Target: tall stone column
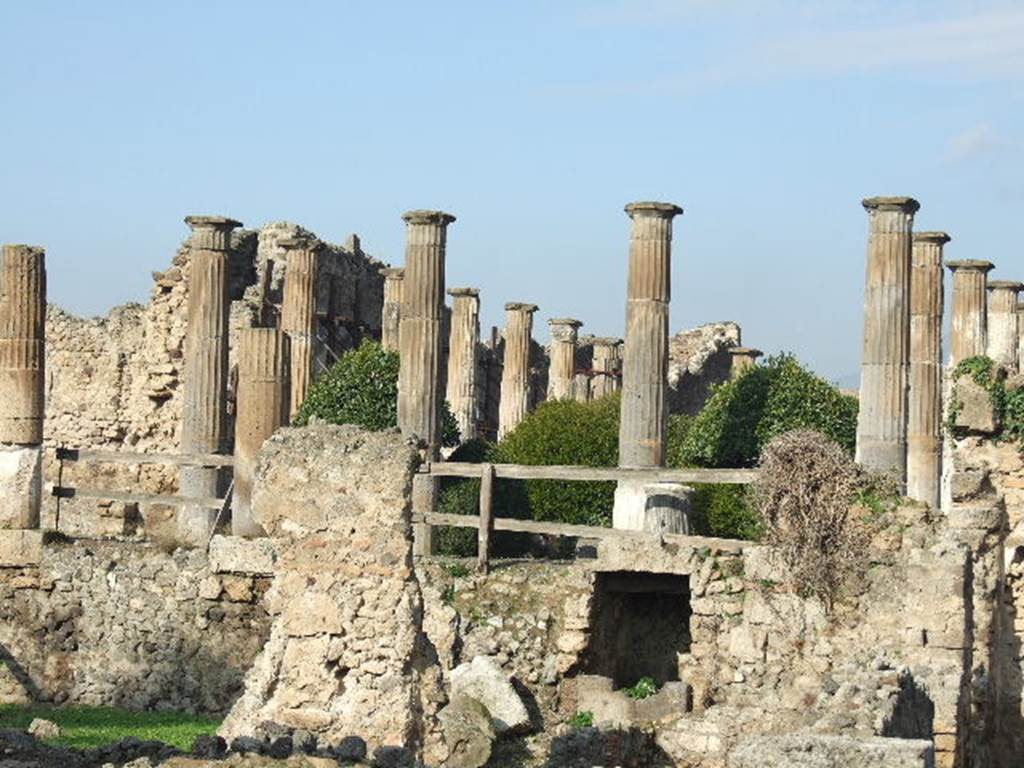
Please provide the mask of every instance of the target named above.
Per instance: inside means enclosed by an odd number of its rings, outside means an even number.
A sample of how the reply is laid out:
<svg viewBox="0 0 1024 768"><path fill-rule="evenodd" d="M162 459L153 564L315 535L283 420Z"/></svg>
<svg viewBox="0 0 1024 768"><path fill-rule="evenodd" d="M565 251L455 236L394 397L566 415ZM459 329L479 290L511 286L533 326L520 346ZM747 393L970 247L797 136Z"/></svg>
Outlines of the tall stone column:
<svg viewBox="0 0 1024 768"><path fill-rule="evenodd" d="M290 238L277 242L287 253L280 326L289 339L290 373L289 377L290 395L287 420L294 419L305 400L312 382L317 321L316 313L318 254L321 244L306 238Z"/></svg>
<svg viewBox="0 0 1024 768"><path fill-rule="evenodd" d="M762 356L762 351L754 348L744 347L733 347L729 349L730 357L730 378L734 380L738 378L747 370L755 366L758 358Z"/></svg>
<svg viewBox="0 0 1024 768"><path fill-rule="evenodd" d="M551 340L547 398L551 400L576 399L576 353L578 330L582 325L581 321L570 318L549 319Z"/></svg>
<svg viewBox="0 0 1024 768"><path fill-rule="evenodd" d="M942 451L942 325L944 305L943 272L943 247L951 239L945 232L922 232L913 234L910 306L910 357L907 436L907 496L925 502L935 509L940 509Z"/></svg>
<svg viewBox="0 0 1024 768"><path fill-rule="evenodd" d="M539 307L526 303L512 302L505 305L506 317L504 356L501 384L498 439L502 439L520 423L529 410L530 381L530 358L533 316Z"/></svg>
<svg viewBox="0 0 1024 768"><path fill-rule="evenodd" d="M44 407L46 280L45 255L43 248L24 245L3 245L0 267L0 529L30 530L39 528L42 491L42 448Z"/></svg>
<svg viewBox="0 0 1024 768"><path fill-rule="evenodd" d="M863 205L869 215L869 235L864 303L864 329L856 451L856 461L871 469L896 471L902 481L906 475L907 393L910 326L910 282L913 218L920 205L910 197L876 197L863 200Z"/></svg>
<svg viewBox="0 0 1024 768"><path fill-rule="evenodd" d="M1017 307L1018 325L1018 371L1024 374L1024 302L1020 302Z"/></svg>
<svg viewBox="0 0 1024 768"><path fill-rule="evenodd" d="M671 259L672 219L683 210L674 204L654 202L640 202L627 205L625 210L632 220L626 314L626 335L622 363L622 396L619 435L619 465L623 467L652 468L664 466L668 408L667 397L669 303L671 295ZM636 482L620 482L616 490L613 512L613 527L623 529L652 529L674 530L678 527L655 515L656 494L652 494L651 484Z"/></svg>
<svg viewBox="0 0 1024 768"><path fill-rule="evenodd" d="M1019 340L1017 309L1019 294L1024 288L1022 282L1001 280L988 282L987 287L989 292L987 330L987 355L994 361L1012 371L1017 372L1017 363Z"/></svg>
<svg viewBox="0 0 1024 768"><path fill-rule="evenodd" d="M452 410L459 428L461 440L466 442L477 438L478 408L477 354L480 334L479 319L480 305L479 290L475 288L454 288L447 291L453 298L450 326L447 386L447 400Z"/></svg>
<svg viewBox="0 0 1024 768"><path fill-rule="evenodd" d="M380 271L385 279L384 285L382 319L382 345L385 350L398 352L399 348L399 333L401 313L403 278L406 271L402 268L385 268Z"/></svg>
<svg viewBox="0 0 1024 768"><path fill-rule="evenodd" d="M288 358L289 338L282 329L262 328L244 328L238 334L238 373L234 455L234 484L232 500L232 535L254 537L266 535L264 529L253 520L251 512L252 489L258 455L264 442L280 427L287 423L289 403L288 392L289 363Z"/></svg>
<svg viewBox="0 0 1024 768"><path fill-rule="evenodd" d="M188 315L185 345L181 447L183 452L195 454L224 453L229 442L226 408L226 390L228 374L228 321L230 305L227 287L228 257L232 230L241 225L239 221L217 216L189 216L185 220L192 230L188 285ZM177 521L179 543L203 546L213 532L218 510L196 505L179 506ZM181 495L210 498L219 496L221 472L217 468L182 467L180 474Z"/></svg>
<svg viewBox="0 0 1024 768"><path fill-rule="evenodd" d="M620 391L620 383L623 340L618 338L596 337L593 342L592 376L590 394L591 399L598 399L614 392Z"/></svg>
<svg viewBox="0 0 1024 768"><path fill-rule="evenodd" d="M987 349L987 273L994 267L991 262L979 260L948 261L946 265L952 272L951 362L952 366L967 358L986 355Z"/></svg>

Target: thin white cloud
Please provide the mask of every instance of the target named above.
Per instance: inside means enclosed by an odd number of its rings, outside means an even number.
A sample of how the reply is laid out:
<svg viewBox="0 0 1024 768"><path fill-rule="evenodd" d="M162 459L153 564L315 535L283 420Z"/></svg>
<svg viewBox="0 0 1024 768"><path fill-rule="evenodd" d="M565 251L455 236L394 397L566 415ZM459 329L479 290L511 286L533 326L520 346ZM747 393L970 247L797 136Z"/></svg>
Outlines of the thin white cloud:
<svg viewBox="0 0 1024 768"><path fill-rule="evenodd" d="M998 149L1002 144L992 126L987 123L980 123L962 131L951 138L947 145L947 157L954 161L969 161L988 154Z"/></svg>

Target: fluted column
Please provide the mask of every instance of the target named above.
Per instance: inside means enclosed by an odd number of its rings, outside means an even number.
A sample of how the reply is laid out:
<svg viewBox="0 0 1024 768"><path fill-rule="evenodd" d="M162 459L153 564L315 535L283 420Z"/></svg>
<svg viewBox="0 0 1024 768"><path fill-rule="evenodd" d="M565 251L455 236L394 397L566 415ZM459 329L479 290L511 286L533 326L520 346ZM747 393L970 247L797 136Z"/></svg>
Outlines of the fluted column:
<svg viewBox="0 0 1024 768"><path fill-rule="evenodd" d="M909 369L910 307L910 280L913 218L920 205L910 197L876 197L863 200L863 205L869 215L869 235L864 303L864 328L856 454L857 461L870 469L895 471L903 481L906 475L907 388Z"/></svg>
<svg viewBox="0 0 1024 768"><path fill-rule="evenodd" d="M1019 340L1017 309L1019 294L1024 288L1024 284L1017 281L998 280L988 282L987 287L989 292L987 328L987 354L992 360L1013 372L1017 371L1017 363Z"/></svg>
<svg viewBox="0 0 1024 768"><path fill-rule="evenodd" d="M530 358L533 316L539 307L528 303L512 302L505 305L506 317L505 340L499 411L499 424L498 439L502 439L520 423L529 410L530 379Z"/></svg>
<svg viewBox="0 0 1024 768"><path fill-rule="evenodd" d="M287 423L288 412L289 338L282 329L260 328L241 329L238 338L238 373L234 455L234 484L232 500L232 535L254 537L266 535L264 529L253 520L251 513L251 496L258 455L264 442L281 426Z"/></svg>
<svg viewBox="0 0 1024 768"><path fill-rule="evenodd" d="M570 318L549 319L551 339L547 400L576 399L576 353L578 330L582 325L581 321Z"/></svg>
<svg viewBox="0 0 1024 768"><path fill-rule="evenodd" d="M226 408L226 389L228 374L228 322L230 303L227 288L228 255L232 230L242 224L234 220L215 216L189 216L185 220L192 230L188 285L188 324L185 343L181 447L184 453L224 453L229 442ZM179 542L203 546L212 533L218 510L200 505L179 506L177 522ZM219 496L221 473L215 468L183 467L180 474L181 495L211 498Z"/></svg>
<svg viewBox="0 0 1024 768"><path fill-rule="evenodd" d="M446 396L459 428L461 441L465 442L477 438L478 410L477 352L480 332L479 323L480 301L478 288L454 288L447 291L453 298L450 325L447 386Z"/></svg>
<svg viewBox="0 0 1024 768"><path fill-rule="evenodd" d="M991 262L979 260L947 261L946 266L952 271L951 365L955 365L966 358L986 355L987 349L987 273L994 267Z"/></svg>
<svg viewBox="0 0 1024 768"><path fill-rule="evenodd" d="M289 376L290 394L287 420L294 419L305 400L312 382L317 321L316 312L318 253L321 243L305 238L289 238L277 242L285 250L287 259L284 283L280 326L289 339L290 372Z"/></svg>
<svg viewBox="0 0 1024 768"><path fill-rule="evenodd" d="M943 274L943 247L951 238L944 232L913 233L910 314L910 354L907 441L907 496L925 502L936 510L940 505L942 442L942 326L944 303Z"/></svg>
<svg viewBox="0 0 1024 768"><path fill-rule="evenodd" d="M733 381L738 378L747 370L754 367L758 358L762 356L762 351L754 348L744 347L733 347L729 349L730 357L730 377Z"/></svg>
<svg viewBox="0 0 1024 768"><path fill-rule="evenodd" d="M45 254L42 248L25 245L4 245L0 267L0 528L25 530L39 528L42 487L42 447L44 407L46 279Z"/></svg>
<svg viewBox="0 0 1024 768"><path fill-rule="evenodd" d="M614 392L619 391L620 387L623 339L598 337L593 339L592 375L590 386L590 399L598 399Z"/></svg>
<svg viewBox="0 0 1024 768"><path fill-rule="evenodd" d="M1017 307L1018 327L1018 371L1024 374L1024 302L1020 302Z"/></svg>
<svg viewBox="0 0 1024 768"><path fill-rule="evenodd" d="M401 314L403 280L405 272L405 268L385 268L380 271L385 279L384 286L382 316L382 335L381 342L384 349L390 351L399 351L399 334Z"/></svg>
<svg viewBox="0 0 1024 768"><path fill-rule="evenodd" d="M625 210L632 220L626 318L626 335L623 353L622 399L619 438L619 465L625 467L664 467L667 417L668 328L670 295L672 219L683 210L672 203L640 202L627 205Z"/></svg>

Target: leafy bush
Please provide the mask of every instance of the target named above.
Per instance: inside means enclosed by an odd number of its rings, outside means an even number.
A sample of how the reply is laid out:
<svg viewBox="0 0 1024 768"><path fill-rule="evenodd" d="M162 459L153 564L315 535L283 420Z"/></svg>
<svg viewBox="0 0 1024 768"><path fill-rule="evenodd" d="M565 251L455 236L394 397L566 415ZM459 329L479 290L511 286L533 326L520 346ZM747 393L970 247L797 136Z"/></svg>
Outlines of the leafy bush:
<svg viewBox="0 0 1024 768"><path fill-rule="evenodd" d="M641 677L632 687L624 689L624 693L630 698L638 700L646 699L658 692L658 685L652 677Z"/></svg>
<svg viewBox="0 0 1024 768"><path fill-rule="evenodd" d="M794 585L801 594L819 596L829 608L848 580L863 572L868 539L866 527L851 510L861 485L861 475L857 466L844 448L823 434L809 430L795 430L777 437L766 446L761 457L759 478L754 486L756 503L764 524L768 541L779 548Z"/></svg>
<svg viewBox="0 0 1024 768"><path fill-rule="evenodd" d="M378 342L367 340L358 348L347 352L326 372L314 381L307 396L294 420L297 426L307 425L312 417L334 424L354 424L373 431L379 431L397 426L397 406L399 363L398 354L384 349ZM448 404L443 404L442 443L447 446L458 445L458 431L457 424Z"/></svg>
<svg viewBox="0 0 1024 768"><path fill-rule="evenodd" d="M568 724L575 728L586 728L593 727L594 723L594 714L590 711L581 711L576 713L569 719Z"/></svg>
<svg viewBox="0 0 1024 768"><path fill-rule="evenodd" d="M764 532L760 517L750 501L750 496L746 486L727 484L694 484L694 494L692 498L691 530L696 535L749 540L759 540Z"/></svg>
<svg viewBox="0 0 1024 768"><path fill-rule="evenodd" d="M712 396L690 427L678 452L677 460L683 465L710 467L750 467L755 465L763 447L776 436L795 429L813 429L826 434L852 455L856 440L857 398L843 395L836 387L810 372L791 355L783 354L768 359L765 365L751 368L738 378L716 387Z"/></svg>

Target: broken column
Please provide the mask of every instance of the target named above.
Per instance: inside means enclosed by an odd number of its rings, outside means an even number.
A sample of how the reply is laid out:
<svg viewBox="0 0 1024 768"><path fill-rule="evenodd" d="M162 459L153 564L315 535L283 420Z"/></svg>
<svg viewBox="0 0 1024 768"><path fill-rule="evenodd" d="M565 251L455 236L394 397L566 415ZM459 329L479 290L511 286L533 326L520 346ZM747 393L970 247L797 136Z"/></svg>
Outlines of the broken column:
<svg viewBox="0 0 1024 768"><path fill-rule="evenodd" d="M44 404L46 281L45 253L42 248L25 245L4 245L0 267L0 529L15 530L39 529L42 488L42 449ZM10 539L14 534L4 534L2 552L4 563L11 564L25 553L23 546L31 542Z"/></svg>
<svg viewBox="0 0 1024 768"><path fill-rule="evenodd" d="M229 440L226 409L226 392L228 373L228 321L230 304L227 287L228 256L232 230L241 225L239 221L217 216L189 216L185 220L192 230L188 285L188 316L185 343L181 448L185 454L225 453ZM208 504L195 503L179 507L177 521L179 543L204 546L213 532L219 509ZM222 472L217 467L182 467L180 474L181 495L209 499L219 497Z"/></svg>
<svg viewBox="0 0 1024 768"><path fill-rule="evenodd" d="M943 279L943 247L951 239L945 232L921 232L913 234L910 306L910 349L907 442L907 497L928 503L933 509L938 509L940 502L942 444L942 325L944 302Z"/></svg>
<svg viewBox="0 0 1024 768"><path fill-rule="evenodd" d="M989 291L987 329L987 353L989 358L1013 372L1017 371L1017 363L1019 340L1017 309L1019 294L1024 288L1024 284L1017 281L998 280L988 282L987 287Z"/></svg>
<svg viewBox="0 0 1024 768"><path fill-rule="evenodd" d="M499 428L498 435L499 441L517 426L526 415L529 409L530 389L530 360L533 314L539 308L534 304L512 302L505 305L506 319L504 355L499 412Z"/></svg>
<svg viewBox="0 0 1024 768"><path fill-rule="evenodd" d="M856 450L856 460L869 469L895 471L902 481L906 475L907 386L909 362L910 310L910 280L913 218L920 205L910 197L873 197L862 201L869 215L869 234L866 283L864 299L864 328Z"/></svg>
<svg viewBox="0 0 1024 768"><path fill-rule="evenodd" d="M465 442L476 438L478 421L477 404L477 354L480 333L479 322L480 301L478 288L452 288L447 293L454 298L451 312L446 396L459 428L461 442Z"/></svg>
<svg viewBox="0 0 1024 768"><path fill-rule="evenodd" d="M602 337L593 338L593 349L592 376L590 384L590 393L591 399L597 399L620 390L622 339Z"/></svg>
<svg viewBox="0 0 1024 768"><path fill-rule="evenodd" d="M631 468L664 467L667 419L668 326L671 285L671 259L672 219L683 210L674 204L658 202L639 202L626 205L625 210L632 220L626 314L626 334L622 365L622 396L619 435L619 466ZM654 498L642 482L624 481L617 486L613 511L613 527L625 529L647 529L647 503Z"/></svg>
<svg viewBox="0 0 1024 768"><path fill-rule="evenodd" d="M380 271L385 279L383 297L382 322L382 333L381 342L384 349L390 351L399 351L399 334L401 311L403 279L405 270L401 268L385 268Z"/></svg>
<svg viewBox="0 0 1024 768"><path fill-rule="evenodd" d="M289 403L288 392L289 363L288 358L289 339L282 329L260 328L247 328L239 330L238 343L238 373L234 455L234 485L232 499L232 535L254 537L266 535L263 528L253 520L251 512L252 490L258 455L263 444L278 428L287 423Z"/></svg>
<svg viewBox="0 0 1024 768"><path fill-rule="evenodd" d="M747 370L754 367L758 358L762 356L762 351L754 348L744 347L733 347L729 349L730 359L730 378L734 380L738 378Z"/></svg>
<svg viewBox="0 0 1024 768"><path fill-rule="evenodd" d="M318 254L320 243L307 238L287 238L277 243L285 250L287 259L284 283L280 326L289 339L290 372L289 377L290 399L287 414L287 420L294 419L307 396L313 377L314 352L317 320L316 313Z"/></svg>
<svg viewBox="0 0 1024 768"><path fill-rule="evenodd" d="M1018 371L1024 374L1024 302L1020 302L1017 307L1018 325Z"/></svg>
<svg viewBox="0 0 1024 768"><path fill-rule="evenodd" d="M551 336L550 359L547 398L551 400L576 399L576 368L575 364L578 330L583 322L570 318L549 319L549 325Z"/></svg>
<svg viewBox="0 0 1024 768"><path fill-rule="evenodd" d="M951 362L952 366L967 358L986 355L987 342L987 273L994 267L991 262L979 260L959 260L945 263L952 273Z"/></svg>

